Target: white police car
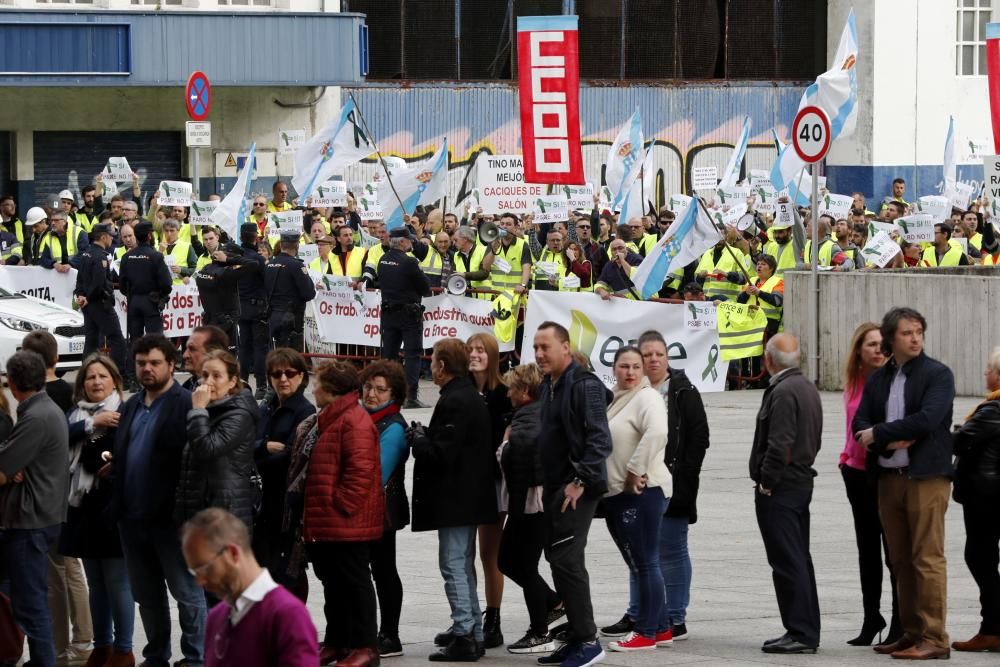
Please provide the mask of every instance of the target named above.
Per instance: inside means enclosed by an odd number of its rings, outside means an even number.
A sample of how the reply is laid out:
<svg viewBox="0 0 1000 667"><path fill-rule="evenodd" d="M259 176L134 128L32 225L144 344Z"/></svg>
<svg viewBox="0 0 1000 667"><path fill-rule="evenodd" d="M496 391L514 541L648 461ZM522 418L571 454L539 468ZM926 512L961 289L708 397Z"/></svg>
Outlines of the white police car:
<svg viewBox="0 0 1000 667"><path fill-rule="evenodd" d="M51 302L20 294L15 294L0 288L0 367L6 363L6 359L18 350L25 335L35 330L46 330L53 334L58 344L59 356L57 370L66 371L78 368L81 364L84 345L84 326L82 314L69 308Z"/></svg>

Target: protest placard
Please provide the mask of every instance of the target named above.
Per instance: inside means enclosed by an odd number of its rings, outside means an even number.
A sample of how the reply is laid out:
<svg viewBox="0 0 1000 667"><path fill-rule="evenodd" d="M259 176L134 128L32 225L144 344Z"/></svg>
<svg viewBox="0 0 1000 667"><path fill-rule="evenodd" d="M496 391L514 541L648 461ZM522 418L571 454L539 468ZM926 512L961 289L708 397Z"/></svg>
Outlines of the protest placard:
<svg viewBox="0 0 1000 667"><path fill-rule="evenodd" d="M361 196L357 198L357 207L356 211L362 221L380 220L384 220L384 212L379 200L377 192L373 192L370 183L362 192Z"/></svg>
<svg viewBox="0 0 1000 667"><path fill-rule="evenodd" d="M718 170L716 166L709 166L705 167L692 167L692 188L694 191L705 190L714 190L718 184Z"/></svg>
<svg viewBox="0 0 1000 667"><path fill-rule="evenodd" d="M309 206L320 208L343 207L347 206L347 189L345 181L338 181L330 180L322 183L317 186L311 196L307 200Z"/></svg>
<svg viewBox="0 0 1000 667"><path fill-rule="evenodd" d="M928 195L917 198L919 199L915 202L915 207L918 212L928 214L936 221L944 221L950 217L952 205L948 197L937 195Z"/></svg>
<svg viewBox="0 0 1000 667"><path fill-rule="evenodd" d="M777 191L769 185L770 181L768 179L767 184L762 183L758 185L752 186L750 195L755 196L754 209L760 213L773 214L775 213L778 195Z"/></svg>
<svg viewBox="0 0 1000 667"><path fill-rule="evenodd" d="M524 179L523 162L521 155L500 155L494 156L481 154L477 161L477 184L480 191L482 209L485 214L499 214L505 211L511 211L519 214L530 213L536 199L546 194L547 185L526 183Z"/></svg>
<svg viewBox="0 0 1000 667"><path fill-rule="evenodd" d="M581 186L577 185L568 185L556 186L551 194L556 194L560 192L566 196L567 200L567 205L570 210L583 210L590 211L593 207L594 186L591 182Z"/></svg>
<svg viewBox="0 0 1000 667"><path fill-rule="evenodd" d="M304 264L307 268L311 262L319 257L319 246L313 243L306 243L304 244L300 244L298 248L298 258L303 261Z"/></svg>
<svg viewBox="0 0 1000 667"><path fill-rule="evenodd" d="M949 201L952 207L957 208L964 211L968 209L974 194L974 188L972 185L960 182L947 183L943 194Z"/></svg>
<svg viewBox="0 0 1000 667"><path fill-rule="evenodd" d="M6 266L0 265L0 287L12 294L22 294L68 307L73 306L77 271L71 268L66 274L39 266Z"/></svg>
<svg viewBox="0 0 1000 667"><path fill-rule="evenodd" d="M737 186L737 187L718 188L716 192L716 201L723 206L732 206L738 204L745 204L750 192L750 187Z"/></svg>
<svg viewBox="0 0 1000 667"><path fill-rule="evenodd" d="M306 143L306 134L305 129L278 129L278 155L293 154Z"/></svg>
<svg viewBox="0 0 1000 667"><path fill-rule="evenodd" d="M102 173L103 180L110 180L119 183L131 183L133 179L133 173L127 160L125 157L110 157Z"/></svg>
<svg viewBox="0 0 1000 667"><path fill-rule="evenodd" d="M1000 198L1000 156L991 155L983 158L985 193L990 201L991 205L995 204Z"/></svg>
<svg viewBox="0 0 1000 667"><path fill-rule="evenodd" d="M709 302L685 301L684 323L686 328L696 330L704 330L717 331L717 310L714 302Z"/></svg>
<svg viewBox="0 0 1000 667"><path fill-rule="evenodd" d="M189 222L192 226L203 225L211 225L211 216L220 203L219 201L198 201L192 200L191 205L191 210L189 216ZM246 209L251 210L250 205Z"/></svg>
<svg viewBox="0 0 1000 667"><path fill-rule="evenodd" d="M790 228L794 223L793 206L790 202L776 203L775 221L774 224L776 228Z"/></svg>
<svg viewBox="0 0 1000 667"><path fill-rule="evenodd" d="M178 181L162 181L159 186L157 203L161 207L189 207L192 200L192 186L190 183Z"/></svg>
<svg viewBox="0 0 1000 667"><path fill-rule="evenodd" d="M928 214L921 213L899 218L894 221L899 228L903 239L911 243L928 242L934 242L934 227L935 221L932 216Z"/></svg>
<svg viewBox="0 0 1000 667"><path fill-rule="evenodd" d="M678 215L686 210L692 199L690 196L682 194L674 194L669 196L668 205L668 209Z"/></svg>
<svg viewBox="0 0 1000 667"><path fill-rule="evenodd" d="M537 197L532 203L533 222L537 224L541 224L566 221L568 218L568 209L566 196L562 194L555 195L545 195Z"/></svg>
<svg viewBox="0 0 1000 667"><path fill-rule="evenodd" d="M289 210L288 211L272 212L268 214L269 227L280 232L282 230L295 230L301 233L303 230L303 211Z"/></svg>
<svg viewBox="0 0 1000 667"><path fill-rule="evenodd" d="M895 255L901 252L900 246L884 231L880 231L870 238L862 250L866 264L873 265L883 268L892 260Z"/></svg>
<svg viewBox="0 0 1000 667"><path fill-rule="evenodd" d="M834 221L848 218L851 209L853 205L853 197L847 195L829 194L820 197L818 211L819 215L828 215L834 219Z"/></svg>

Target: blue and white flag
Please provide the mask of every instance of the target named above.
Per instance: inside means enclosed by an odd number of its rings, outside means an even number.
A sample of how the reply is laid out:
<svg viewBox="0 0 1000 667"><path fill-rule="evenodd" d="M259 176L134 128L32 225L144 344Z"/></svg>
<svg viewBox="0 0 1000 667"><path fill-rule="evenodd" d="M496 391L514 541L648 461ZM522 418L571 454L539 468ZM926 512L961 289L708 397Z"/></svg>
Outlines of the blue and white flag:
<svg viewBox="0 0 1000 667"><path fill-rule="evenodd" d="M858 45L855 15L851 9L830 69L818 77L816 81L807 88L800 101L799 109L811 105L821 107L831 119L831 141L836 142L839 138L850 136L855 130L858 112L857 97L857 69ZM780 192L790 184L806 166L794 149L789 146L778 155L772 169L771 176L772 185Z"/></svg>
<svg viewBox="0 0 1000 667"><path fill-rule="evenodd" d="M721 176L719 187L726 188L736 187L739 176L741 167L747 148L752 125L751 119L749 115L745 117L741 133L729 162Z"/></svg>
<svg viewBox="0 0 1000 667"><path fill-rule="evenodd" d="M239 242L239 228L246 220L249 214L247 196L252 174L255 168L255 141L250 147L248 156L234 186L227 196L221 201L210 216L210 223L218 227L227 233L230 239Z"/></svg>
<svg viewBox="0 0 1000 667"><path fill-rule="evenodd" d="M606 163L605 179L612 196L610 207L612 211L618 211L623 205L633 183L638 176L642 165L644 142L640 114L637 108L628 122L623 126L610 147Z"/></svg>
<svg viewBox="0 0 1000 667"><path fill-rule="evenodd" d="M673 268L681 268L698 259L722 238L703 205L696 199L692 199L686 210L661 238L647 255L631 278L641 293L641 299L648 299L658 292Z"/></svg>
<svg viewBox="0 0 1000 667"><path fill-rule="evenodd" d="M954 118L950 115L948 129L946 138L943 161L943 176L946 188L957 183L957 171L955 150L954 122Z"/></svg>
<svg viewBox="0 0 1000 667"><path fill-rule="evenodd" d="M619 220L626 224L632 218L645 216L649 208L650 202L654 200L655 171L652 159L652 147L647 151L642 163L640 176L634 179L626 197L623 200Z"/></svg>
<svg viewBox="0 0 1000 667"><path fill-rule="evenodd" d="M343 106L339 117L314 136L295 153L292 184L301 202L311 195L314 189L329 179L337 172L348 166L360 161L376 151L374 141L363 128L360 122L360 113L357 109L353 99L349 99Z"/></svg>
<svg viewBox="0 0 1000 667"><path fill-rule="evenodd" d="M418 205L431 203L447 195L448 151L448 143L446 137L437 152L428 160L408 169L392 172L392 183L395 188L395 194L388 188L380 188L380 203L384 194L399 197L390 206L383 204L383 208L390 211L385 220L386 227L390 230L403 227L403 214L412 214Z"/></svg>

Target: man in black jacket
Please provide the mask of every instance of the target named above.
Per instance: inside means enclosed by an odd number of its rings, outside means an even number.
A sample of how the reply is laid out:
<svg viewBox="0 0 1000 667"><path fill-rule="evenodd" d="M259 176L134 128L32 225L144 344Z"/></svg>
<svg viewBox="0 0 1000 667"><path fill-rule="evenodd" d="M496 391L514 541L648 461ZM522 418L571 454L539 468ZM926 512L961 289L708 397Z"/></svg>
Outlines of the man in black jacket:
<svg viewBox="0 0 1000 667"><path fill-rule="evenodd" d="M114 469L112 495L109 513L119 524L122 546L132 591L139 608L147 640L143 655L148 665L169 665L171 654L171 620L168 607L167 588L176 601L182 636L180 643L185 662L190 665L202 665L206 614L206 597L185 565L174 515L175 493L178 485L186 436L183 426L192 407L191 393L173 380L177 348L161 334L149 334L138 339L133 347L137 375L142 389L124 404L117 432L113 458Z"/></svg>
<svg viewBox="0 0 1000 667"><path fill-rule="evenodd" d="M891 653L895 659L949 658L950 650L945 624L947 605L947 573L944 549L944 520L949 498L952 473L952 438L950 432L955 392L953 373L947 366L926 356L923 351L926 322L921 313L909 308L895 308L886 314L881 324L882 346L890 361L868 379L852 425L857 441L869 450L867 468L878 473L879 511L888 547L888 555L896 575L900 618L905 634L898 642L874 648L878 653Z"/></svg>
<svg viewBox="0 0 1000 667"><path fill-rule="evenodd" d="M83 358L98 350L105 338L110 349L112 359L119 368L124 369L126 353L124 340L119 319L114 307L114 296L111 279L109 250L111 246L111 226L107 224L97 224L91 231L91 245L81 253L80 262L75 289L76 302L80 307L84 316L85 338Z"/></svg>
<svg viewBox="0 0 1000 667"><path fill-rule="evenodd" d="M765 642L761 649L766 653L815 653L820 640L820 616L814 568L809 551L810 527L810 505L815 474L813 464L820 448L822 428L822 407L817 389L799 370L800 351L797 339L789 334L778 334L769 340L765 352L764 363L771 377L758 414L749 465L750 478L756 483L755 494L756 516L772 574L781 620L787 632L782 637Z"/></svg>
<svg viewBox="0 0 1000 667"><path fill-rule="evenodd" d="M562 647L544 660L546 664L562 664L569 667L599 662L605 655L597 638L584 551L591 523L599 500L607 490L606 460L613 449L606 415L611 393L596 375L579 366L573 359L567 329L554 322L543 322L535 333L533 349L536 363L546 375L540 387L540 428L538 440L544 475L543 500L548 527L545 554L552 568L553 583L567 611L571 639Z"/></svg>

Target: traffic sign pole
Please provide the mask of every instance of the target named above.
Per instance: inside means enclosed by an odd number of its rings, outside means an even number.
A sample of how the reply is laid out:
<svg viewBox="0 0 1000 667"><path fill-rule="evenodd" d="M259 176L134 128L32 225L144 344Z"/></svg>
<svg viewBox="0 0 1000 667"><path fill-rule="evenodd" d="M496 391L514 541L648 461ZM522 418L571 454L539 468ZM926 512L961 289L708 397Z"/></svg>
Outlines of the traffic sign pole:
<svg viewBox="0 0 1000 667"><path fill-rule="evenodd" d="M818 217L818 163L813 163L810 168L812 180L811 205L811 215L812 219L810 263L811 267L810 280L810 309L811 319L808 334L808 367L809 379L814 382L818 382L819 376L818 366L819 362L818 337L819 311L818 254L819 250Z"/></svg>
<svg viewBox="0 0 1000 667"><path fill-rule="evenodd" d="M193 71L190 76L185 87L185 108L192 121L202 122L206 120L211 107L211 86L206 75L200 71ZM188 149L193 151L191 160L193 169L192 188L192 194L195 199L200 199L200 148L196 146Z"/></svg>

